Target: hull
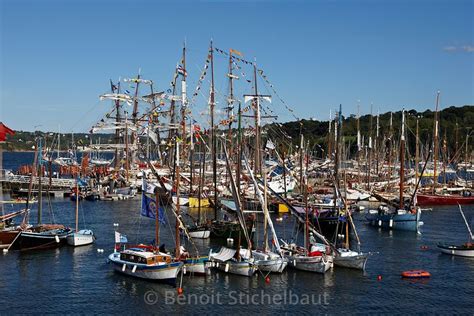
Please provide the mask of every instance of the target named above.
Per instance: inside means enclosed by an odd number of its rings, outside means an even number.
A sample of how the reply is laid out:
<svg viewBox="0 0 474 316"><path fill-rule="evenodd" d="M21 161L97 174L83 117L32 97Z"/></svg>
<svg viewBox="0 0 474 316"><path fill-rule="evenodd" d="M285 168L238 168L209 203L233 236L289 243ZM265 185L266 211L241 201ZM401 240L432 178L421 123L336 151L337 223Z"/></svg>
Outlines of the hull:
<svg viewBox="0 0 474 316"><path fill-rule="evenodd" d="M22 231L15 239L8 249L11 250L19 250L23 251L40 249L55 248L59 247L66 244L66 240L67 236L71 234L71 230L52 230L38 233L34 232L28 232Z"/></svg>
<svg viewBox="0 0 474 316"><path fill-rule="evenodd" d="M260 271L278 273L282 273L288 264L288 261L284 258L276 254L271 252L267 253L259 251L252 251L252 254L255 260L255 263Z"/></svg>
<svg viewBox="0 0 474 316"><path fill-rule="evenodd" d="M183 261L184 265L184 274L191 274L204 275L208 274L209 268L209 257L205 256L207 257L191 258L186 259Z"/></svg>
<svg viewBox="0 0 474 316"><path fill-rule="evenodd" d="M76 246L81 246L88 245L94 243L95 238L93 234L86 234L79 232L78 233L74 233L66 237L67 243L68 245L78 247Z"/></svg>
<svg viewBox="0 0 474 316"><path fill-rule="evenodd" d="M474 247L470 247L460 246L441 244L438 244L438 247L442 253L458 256L467 257L474 257Z"/></svg>
<svg viewBox="0 0 474 316"><path fill-rule="evenodd" d="M110 264L111 262L116 272L138 278L158 281L175 282L177 276L183 266L183 262L174 262L167 264L157 265L153 265L141 264L124 261L120 259L120 253L113 253L108 257Z"/></svg>
<svg viewBox="0 0 474 316"><path fill-rule="evenodd" d="M200 229L196 230L191 230L189 231L189 235L191 238L202 239L206 239L210 237L211 231L207 229Z"/></svg>
<svg viewBox="0 0 474 316"><path fill-rule="evenodd" d="M20 232L16 230L8 230L6 231L0 231L0 249L4 248L8 248L10 245L15 239Z"/></svg>
<svg viewBox="0 0 474 316"><path fill-rule="evenodd" d="M216 262L216 267L220 270L225 272L228 273L245 276L250 277L254 275L257 270L257 266L247 261L238 262L230 260L226 262Z"/></svg>
<svg viewBox="0 0 474 316"><path fill-rule="evenodd" d="M417 201L418 205L422 206L431 205L448 205L469 204L474 204L474 196L465 197L458 195L433 195L417 194Z"/></svg>
<svg viewBox="0 0 474 316"><path fill-rule="evenodd" d="M368 258L368 254L363 254L355 252L352 252L355 254L346 255L348 256L340 255L336 255L334 259L334 263L336 266L355 269L361 270L365 270L366 263Z"/></svg>
<svg viewBox="0 0 474 316"><path fill-rule="evenodd" d="M421 212L417 212L416 214L406 213L408 214L388 214L366 213L366 220L373 226L390 229L406 231L410 231L419 232L419 227L424 224L420 220Z"/></svg>
<svg viewBox="0 0 474 316"><path fill-rule="evenodd" d="M333 256L318 256L312 257L300 255L291 255L287 257L290 267L300 270L319 273L323 274L329 270L333 265Z"/></svg>

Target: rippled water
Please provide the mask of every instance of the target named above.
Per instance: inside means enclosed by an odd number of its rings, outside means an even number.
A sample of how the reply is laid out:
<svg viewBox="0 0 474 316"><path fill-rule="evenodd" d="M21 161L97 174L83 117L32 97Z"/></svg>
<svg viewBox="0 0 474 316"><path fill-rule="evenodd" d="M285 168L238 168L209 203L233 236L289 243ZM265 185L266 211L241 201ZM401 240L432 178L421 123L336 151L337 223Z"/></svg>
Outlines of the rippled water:
<svg viewBox="0 0 474 316"><path fill-rule="evenodd" d="M167 285L140 280L114 273L111 266L106 263L107 256L113 249L113 223L120 223L119 231L127 235L130 241L150 242L154 237L154 221L139 216L140 199L130 201L110 202L82 202L80 210L81 226L84 218L86 226L92 229L98 237L96 244L79 248L64 247L60 249L25 253L11 252L0 256L0 314L11 313L110 313L133 314L168 313L174 314L189 313L296 313L468 313L472 314L474 307L472 300L474 293L474 259L455 257L441 254L436 248L436 242L443 241L457 243L466 242L468 234L457 207L439 207L423 214L423 234L417 237L414 233L382 231L365 224L362 215L354 216L364 251L377 252L369 258L366 273L336 267L324 275L287 269L282 275L271 275L268 284L260 274L250 278L215 272L205 277L185 276L183 280L184 302L177 302L176 288ZM71 225L74 221L74 203L66 199L57 199L51 201L56 222ZM424 269L431 272L432 278L421 281L408 281L400 278L400 272L409 269ZM174 244L172 231L166 224L161 230L161 240L170 248ZM274 223L281 236L288 236L292 228L292 221ZM474 208L467 205L464 209L469 222L474 216ZM197 241L199 247L204 254L210 246L207 241ZM48 222L52 218L45 204L44 221ZM36 219L34 209L31 218L33 223ZM247 294L240 301L239 293ZM104 253L98 253L96 249L105 249ZM382 280L377 280L378 275L382 275ZM426 245L429 249L421 250ZM303 301L306 296L310 301Z"/></svg>

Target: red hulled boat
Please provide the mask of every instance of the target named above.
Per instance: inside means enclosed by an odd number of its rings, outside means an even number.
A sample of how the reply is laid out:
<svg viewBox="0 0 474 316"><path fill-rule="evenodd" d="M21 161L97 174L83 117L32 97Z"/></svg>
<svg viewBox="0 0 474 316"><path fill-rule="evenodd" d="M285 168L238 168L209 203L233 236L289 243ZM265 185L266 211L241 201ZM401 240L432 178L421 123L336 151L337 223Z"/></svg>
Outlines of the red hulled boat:
<svg viewBox="0 0 474 316"><path fill-rule="evenodd" d="M474 196L453 195L421 194L417 194L417 203L419 206L436 205L447 205L468 204L474 204Z"/></svg>

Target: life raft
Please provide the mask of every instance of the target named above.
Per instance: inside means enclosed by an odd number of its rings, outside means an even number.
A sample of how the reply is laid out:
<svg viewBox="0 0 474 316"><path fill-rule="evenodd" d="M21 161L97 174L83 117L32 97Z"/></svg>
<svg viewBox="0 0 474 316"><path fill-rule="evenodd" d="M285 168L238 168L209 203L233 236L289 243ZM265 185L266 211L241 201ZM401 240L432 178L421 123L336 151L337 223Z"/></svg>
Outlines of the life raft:
<svg viewBox="0 0 474 316"><path fill-rule="evenodd" d="M427 278L431 277L431 275L428 271L420 270L408 270L410 271L405 271L401 273L402 278Z"/></svg>

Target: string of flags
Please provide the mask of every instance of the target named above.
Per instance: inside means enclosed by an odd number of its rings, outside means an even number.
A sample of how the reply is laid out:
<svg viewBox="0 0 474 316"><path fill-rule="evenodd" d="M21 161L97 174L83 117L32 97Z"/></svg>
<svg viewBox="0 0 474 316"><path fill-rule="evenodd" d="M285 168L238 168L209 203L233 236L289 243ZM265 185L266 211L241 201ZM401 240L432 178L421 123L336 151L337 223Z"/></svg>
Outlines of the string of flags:
<svg viewBox="0 0 474 316"><path fill-rule="evenodd" d="M253 65L253 63L242 58L240 58L234 55L232 55L231 58L232 58L246 64ZM230 56L228 55L230 54L225 51L218 48L215 48L215 51L226 56ZM238 52L234 50L231 51L236 54L238 53ZM239 55L241 55L240 52Z"/></svg>
<svg viewBox="0 0 474 316"><path fill-rule="evenodd" d="M195 91L192 96L190 104L194 104L195 100L198 95L201 88L203 82L207 73L207 70L209 66L210 60L210 55L208 55L205 62L204 66L199 78Z"/></svg>
<svg viewBox="0 0 474 316"><path fill-rule="evenodd" d="M262 79L268 84L272 91L277 97L284 106L292 115L295 119L299 121L299 118L294 114L294 110L290 108L287 104L281 97L277 92L274 87L272 83L269 81L267 76L262 69L258 69L258 72Z"/></svg>

